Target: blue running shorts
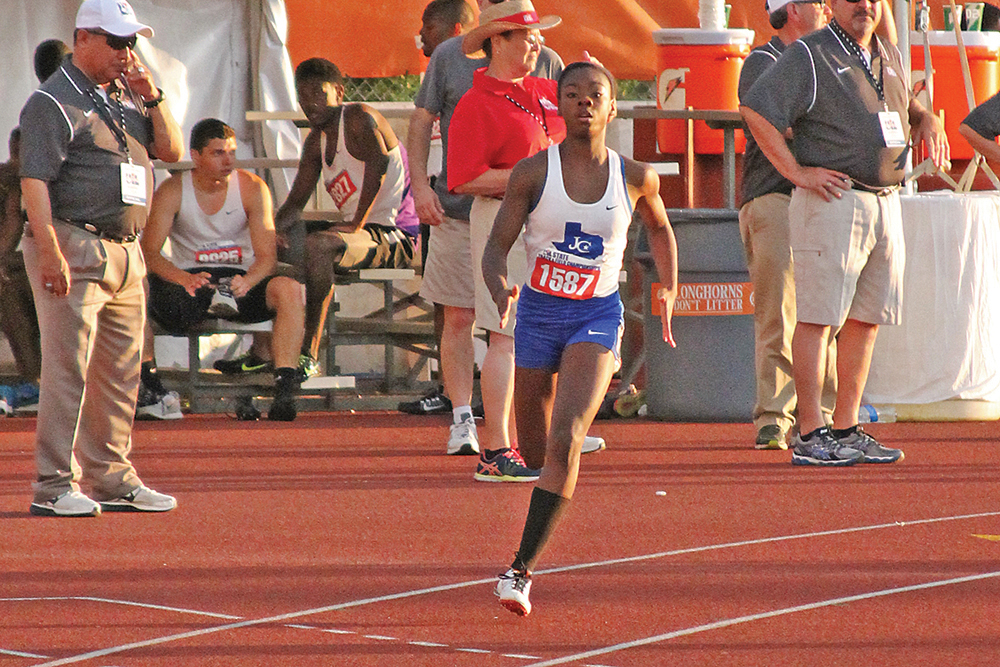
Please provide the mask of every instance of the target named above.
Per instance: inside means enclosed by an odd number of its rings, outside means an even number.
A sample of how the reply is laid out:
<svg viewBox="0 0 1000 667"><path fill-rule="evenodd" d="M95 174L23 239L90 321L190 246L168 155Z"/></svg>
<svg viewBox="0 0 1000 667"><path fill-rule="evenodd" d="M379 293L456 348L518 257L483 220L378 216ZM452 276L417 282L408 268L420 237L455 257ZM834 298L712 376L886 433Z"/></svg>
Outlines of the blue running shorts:
<svg viewBox="0 0 1000 667"><path fill-rule="evenodd" d="M564 348L572 344L582 342L593 342L601 345L614 352L616 363L620 363L620 343L624 328L624 309L617 291L611 295L581 300L575 300L545 294L523 286L518 302L515 330L515 363L517 367L558 369Z"/></svg>

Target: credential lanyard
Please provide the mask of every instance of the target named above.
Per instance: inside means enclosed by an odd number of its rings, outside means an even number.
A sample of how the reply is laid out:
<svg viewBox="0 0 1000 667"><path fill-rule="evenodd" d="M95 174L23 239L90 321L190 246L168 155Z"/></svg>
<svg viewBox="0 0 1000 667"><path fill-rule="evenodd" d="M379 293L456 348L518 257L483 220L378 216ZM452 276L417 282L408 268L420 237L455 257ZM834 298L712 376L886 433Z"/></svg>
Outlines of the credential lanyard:
<svg viewBox="0 0 1000 667"><path fill-rule="evenodd" d="M126 131L126 120L124 107L120 100L116 101L121 123L120 127L115 123L110 111L111 96L107 105L93 87L89 87L87 92L98 114L115 136L119 143L120 149L125 153L130 164L132 161L128 147Z"/></svg>
<svg viewBox="0 0 1000 667"><path fill-rule="evenodd" d="M505 94L505 98L520 109L532 117L542 128L545 133L546 137L549 137L549 133L545 119L545 112L543 107L541 110L542 116L540 117L530 110L518 102L508 94Z"/></svg>
<svg viewBox="0 0 1000 667"><path fill-rule="evenodd" d="M873 59L877 53L879 58L880 72L877 80L868 61L865 57L859 44L854 38L847 34L837 21L833 19L830 23L831 28L847 45L850 51L860 60L867 79L875 90L879 101L883 104L884 109L888 112L888 106L886 102L884 88L884 59L877 36L873 35L875 47L872 52Z"/></svg>

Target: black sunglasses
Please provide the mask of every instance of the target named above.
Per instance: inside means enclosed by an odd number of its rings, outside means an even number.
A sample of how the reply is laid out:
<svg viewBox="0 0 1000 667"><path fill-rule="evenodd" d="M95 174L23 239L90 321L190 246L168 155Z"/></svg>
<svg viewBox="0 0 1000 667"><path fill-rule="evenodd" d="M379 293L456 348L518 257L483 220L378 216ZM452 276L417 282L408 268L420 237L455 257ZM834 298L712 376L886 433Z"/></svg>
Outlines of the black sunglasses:
<svg viewBox="0 0 1000 667"><path fill-rule="evenodd" d="M127 37L123 37L111 34L104 31L96 30L88 30L91 34L100 35L104 37L109 48L115 50L134 49L137 42L137 35L135 34Z"/></svg>

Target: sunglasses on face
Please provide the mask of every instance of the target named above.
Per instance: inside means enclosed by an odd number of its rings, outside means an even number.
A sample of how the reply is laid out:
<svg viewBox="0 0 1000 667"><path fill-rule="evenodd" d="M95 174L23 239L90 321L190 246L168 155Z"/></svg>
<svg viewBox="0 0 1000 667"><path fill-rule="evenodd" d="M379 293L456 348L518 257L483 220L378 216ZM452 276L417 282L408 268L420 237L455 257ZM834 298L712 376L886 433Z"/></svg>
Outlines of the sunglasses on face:
<svg viewBox="0 0 1000 667"><path fill-rule="evenodd" d="M134 49L137 42L137 34L126 37L117 36L103 31L91 30L90 34L100 35L104 37L109 48L115 50Z"/></svg>
<svg viewBox="0 0 1000 667"><path fill-rule="evenodd" d="M539 35L528 35L525 39L530 48L541 48L545 42L545 38Z"/></svg>

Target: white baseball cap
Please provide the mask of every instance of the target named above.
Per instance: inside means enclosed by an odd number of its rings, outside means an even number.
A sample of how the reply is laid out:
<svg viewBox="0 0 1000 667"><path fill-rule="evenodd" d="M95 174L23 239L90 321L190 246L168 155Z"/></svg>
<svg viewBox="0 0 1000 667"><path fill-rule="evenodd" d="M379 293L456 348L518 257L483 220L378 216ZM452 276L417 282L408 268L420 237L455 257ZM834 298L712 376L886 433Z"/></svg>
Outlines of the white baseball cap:
<svg viewBox="0 0 1000 667"><path fill-rule="evenodd" d="M125 0L84 0L80 6L76 18L75 27L79 29L98 28L110 34L123 37L139 34L148 38L153 37L155 31L149 26L138 22L134 11L129 3Z"/></svg>
<svg viewBox="0 0 1000 667"><path fill-rule="evenodd" d="M786 5L791 3L796 0L766 0L766 8L769 14L771 14L777 11Z"/></svg>

